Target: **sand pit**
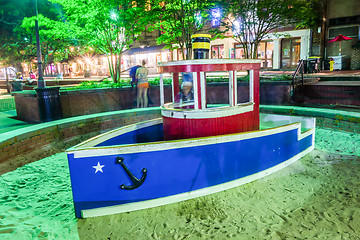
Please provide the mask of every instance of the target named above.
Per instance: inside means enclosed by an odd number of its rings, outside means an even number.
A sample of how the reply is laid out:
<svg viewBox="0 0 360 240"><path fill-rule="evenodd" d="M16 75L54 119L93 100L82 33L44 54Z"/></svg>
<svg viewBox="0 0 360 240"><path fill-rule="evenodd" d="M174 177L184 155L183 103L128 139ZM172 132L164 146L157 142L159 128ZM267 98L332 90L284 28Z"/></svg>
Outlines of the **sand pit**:
<svg viewBox="0 0 360 240"><path fill-rule="evenodd" d="M259 180L227 191L179 203L128 213L85 219L75 220L66 154L62 153L31 163L0 176L0 239L299 239L360 239L360 135L317 128L316 137L316 149L308 155L285 169Z"/></svg>

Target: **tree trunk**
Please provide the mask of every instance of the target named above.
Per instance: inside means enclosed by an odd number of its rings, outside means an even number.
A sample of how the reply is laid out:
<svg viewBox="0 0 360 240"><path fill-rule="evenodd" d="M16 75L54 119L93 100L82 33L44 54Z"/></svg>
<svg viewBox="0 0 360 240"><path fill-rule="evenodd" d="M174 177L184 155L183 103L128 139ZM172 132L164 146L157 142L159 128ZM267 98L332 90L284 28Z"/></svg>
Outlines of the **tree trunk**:
<svg viewBox="0 0 360 240"><path fill-rule="evenodd" d="M7 93L8 93L12 92L9 90L11 89L9 81L8 70L9 69L5 68L6 79L6 83Z"/></svg>
<svg viewBox="0 0 360 240"><path fill-rule="evenodd" d="M192 59L192 48L191 47L187 47L186 51L187 49L187 57L186 55L187 58L185 59L189 60Z"/></svg>
<svg viewBox="0 0 360 240"><path fill-rule="evenodd" d="M252 57L253 59L257 59L258 58L257 53L258 48L259 44L259 42L255 42L254 45Z"/></svg>
<svg viewBox="0 0 360 240"><path fill-rule="evenodd" d="M186 59L186 55L184 51L184 48L181 48L182 59L185 60ZM178 60L179 60L179 59L178 58Z"/></svg>
<svg viewBox="0 0 360 240"><path fill-rule="evenodd" d="M111 54L107 57L108 61L108 64L111 78L112 78L115 83L116 81L116 79L114 77L114 70L113 65L114 67L113 60L113 55Z"/></svg>
<svg viewBox="0 0 360 240"><path fill-rule="evenodd" d="M111 77L115 83L119 82L121 78L121 61L122 53L118 54L111 55L108 57L108 61L109 69Z"/></svg>
<svg viewBox="0 0 360 240"><path fill-rule="evenodd" d="M249 53L249 49L247 44L243 44L244 51L244 55L245 59L249 59L250 58Z"/></svg>
<svg viewBox="0 0 360 240"><path fill-rule="evenodd" d="M121 54L117 54L116 57L116 66L115 70L116 76L116 81L114 82L119 82L121 78L121 60L122 54L120 53Z"/></svg>

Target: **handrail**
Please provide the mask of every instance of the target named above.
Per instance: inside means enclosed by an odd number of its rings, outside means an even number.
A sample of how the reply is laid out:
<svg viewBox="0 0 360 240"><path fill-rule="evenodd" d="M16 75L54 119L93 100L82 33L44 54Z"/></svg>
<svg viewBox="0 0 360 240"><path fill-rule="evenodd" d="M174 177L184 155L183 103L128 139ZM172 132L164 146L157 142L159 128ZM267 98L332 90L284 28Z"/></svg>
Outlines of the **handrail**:
<svg viewBox="0 0 360 240"><path fill-rule="evenodd" d="M298 64L296 69L293 75L292 82L292 92L293 94L291 95L294 95L295 85L295 79L297 74L300 73L301 73L301 77L302 85L304 85L304 64L305 62L302 58L300 61L299 59L299 64Z"/></svg>

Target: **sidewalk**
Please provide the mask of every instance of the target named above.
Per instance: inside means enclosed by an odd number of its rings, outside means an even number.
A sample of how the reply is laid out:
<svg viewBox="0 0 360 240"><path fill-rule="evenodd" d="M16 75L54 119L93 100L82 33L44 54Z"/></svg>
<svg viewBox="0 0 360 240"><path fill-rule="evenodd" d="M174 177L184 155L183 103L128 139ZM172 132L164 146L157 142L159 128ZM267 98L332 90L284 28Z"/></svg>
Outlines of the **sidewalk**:
<svg viewBox="0 0 360 240"><path fill-rule="evenodd" d="M34 125L15 119L16 115L16 110L9 110L11 111L0 112L0 134L29 126ZM1 138L0 140L1 142Z"/></svg>
<svg viewBox="0 0 360 240"><path fill-rule="evenodd" d="M338 71L320 70L322 71L318 73L306 74L305 75L317 76L320 77L324 76L331 77L360 77L360 70L344 70ZM283 74L290 75L294 74L294 70L261 70L260 73L260 75L281 75Z"/></svg>

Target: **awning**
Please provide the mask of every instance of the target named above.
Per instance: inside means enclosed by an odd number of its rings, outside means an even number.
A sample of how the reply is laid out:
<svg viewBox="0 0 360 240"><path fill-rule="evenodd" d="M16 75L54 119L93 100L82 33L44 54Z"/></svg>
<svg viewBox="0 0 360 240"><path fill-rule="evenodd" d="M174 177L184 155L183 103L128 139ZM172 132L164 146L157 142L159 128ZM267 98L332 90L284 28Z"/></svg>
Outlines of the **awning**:
<svg viewBox="0 0 360 240"><path fill-rule="evenodd" d="M338 36L333 39L328 41L328 42L332 42L341 41L350 40L354 38L349 37L339 34Z"/></svg>
<svg viewBox="0 0 360 240"><path fill-rule="evenodd" d="M167 49L163 49L166 45L164 44L162 45L152 46L146 47L132 48L124 52L123 54L128 55L143 53L157 52L164 51L170 51Z"/></svg>

